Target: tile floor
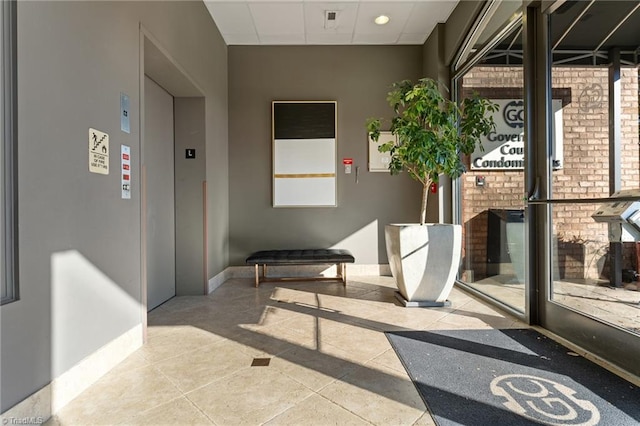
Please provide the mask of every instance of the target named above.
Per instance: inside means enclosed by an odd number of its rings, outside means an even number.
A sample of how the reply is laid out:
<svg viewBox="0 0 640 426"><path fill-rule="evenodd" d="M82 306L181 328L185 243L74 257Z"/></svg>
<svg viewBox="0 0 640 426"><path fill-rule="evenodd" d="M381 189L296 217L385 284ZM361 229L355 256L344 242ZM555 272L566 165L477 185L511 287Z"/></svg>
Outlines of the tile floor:
<svg viewBox="0 0 640 426"><path fill-rule="evenodd" d="M497 328L526 327L522 322L497 311L457 289L451 295L452 306L447 308L403 308L395 301L393 280L389 277L350 277L348 284L319 282L263 283L259 289L254 288L252 279L231 279L208 296L176 297L149 313L148 342L68 405L49 421L49 425L127 424L282 425L434 425L432 419L383 332L410 329ZM251 366L254 359L268 359L269 366Z"/></svg>

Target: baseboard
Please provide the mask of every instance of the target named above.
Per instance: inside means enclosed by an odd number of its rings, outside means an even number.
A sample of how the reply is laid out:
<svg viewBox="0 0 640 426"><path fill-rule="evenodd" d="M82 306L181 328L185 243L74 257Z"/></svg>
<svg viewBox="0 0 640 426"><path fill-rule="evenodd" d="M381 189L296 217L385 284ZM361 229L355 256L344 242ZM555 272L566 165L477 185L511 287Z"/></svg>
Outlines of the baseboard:
<svg viewBox="0 0 640 426"><path fill-rule="evenodd" d="M52 410L54 414L76 397L131 354L142 346L142 324L139 324L90 355L57 378L52 383Z"/></svg>
<svg viewBox="0 0 640 426"><path fill-rule="evenodd" d="M208 289L207 287L208 293L206 294L210 294L227 280L229 279L229 271L228 273L229 268L227 268L210 279L209 278L208 285Z"/></svg>
<svg viewBox="0 0 640 426"><path fill-rule="evenodd" d="M347 264L347 276L351 275L356 276L391 276L390 268L388 264Z"/></svg>
<svg viewBox="0 0 640 426"><path fill-rule="evenodd" d="M142 346L142 324L139 324L107 344L81 361L73 367L55 379L43 388L0 415L0 424L40 424L47 420L93 384L109 371Z"/></svg>

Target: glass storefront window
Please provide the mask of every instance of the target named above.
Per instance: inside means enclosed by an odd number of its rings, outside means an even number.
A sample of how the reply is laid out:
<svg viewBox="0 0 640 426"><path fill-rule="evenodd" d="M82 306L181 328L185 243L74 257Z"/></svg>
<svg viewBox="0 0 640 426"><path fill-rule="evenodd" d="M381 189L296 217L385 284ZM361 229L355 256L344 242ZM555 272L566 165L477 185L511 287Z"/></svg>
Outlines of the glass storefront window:
<svg viewBox="0 0 640 426"><path fill-rule="evenodd" d="M523 71L521 63L521 31L517 26L459 79L459 98L463 99L475 92L497 104L500 108L494 115L496 130L483 140L483 150L477 149L468 160L468 172L459 179L459 214L463 229L463 257L460 279L466 285L520 312L525 313L525 263L524 156L524 126Z"/></svg>

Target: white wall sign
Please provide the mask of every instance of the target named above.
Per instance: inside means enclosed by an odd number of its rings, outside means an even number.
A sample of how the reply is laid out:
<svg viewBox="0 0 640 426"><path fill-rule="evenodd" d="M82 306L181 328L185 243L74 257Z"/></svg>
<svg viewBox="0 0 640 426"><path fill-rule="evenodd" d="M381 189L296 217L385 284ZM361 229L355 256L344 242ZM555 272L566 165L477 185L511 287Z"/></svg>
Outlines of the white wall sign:
<svg viewBox="0 0 640 426"><path fill-rule="evenodd" d="M131 172L130 165L131 167L130 154L130 147L125 145L121 145L121 181L122 199L131 199Z"/></svg>
<svg viewBox="0 0 640 426"><path fill-rule="evenodd" d="M378 151L379 146L391 141L396 142L396 136L391 134L389 131L382 131L377 142L373 140L369 137L369 159L368 164L370 172L385 172L390 173L388 168L391 160L391 156L389 152L382 153Z"/></svg>
<svg viewBox="0 0 640 426"><path fill-rule="evenodd" d="M92 128L89 128L89 172L107 175L109 174L109 135L105 133Z"/></svg>
<svg viewBox="0 0 640 426"><path fill-rule="evenodd" d="M495 99L491 101L499 105L499 109L493 115L497 129L486 137L481 138L484 151L477 148L475 152L471 154L471 170L524 170L524 102L520 99ZM554 169L562 168L563 148L563 132L562 99L552 99L552 107L554 112L553 127L553 165Z"/></svg>

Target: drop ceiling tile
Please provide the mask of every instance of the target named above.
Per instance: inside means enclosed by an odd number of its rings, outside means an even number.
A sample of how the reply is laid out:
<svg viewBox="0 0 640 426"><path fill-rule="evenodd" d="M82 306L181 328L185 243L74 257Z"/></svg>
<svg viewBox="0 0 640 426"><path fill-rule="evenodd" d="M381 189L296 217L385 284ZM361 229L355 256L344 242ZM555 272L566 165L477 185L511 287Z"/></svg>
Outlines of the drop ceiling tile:
<svg viewBox="0 0 640 426"><path fill-rule="evenodd" d="M400 35L396 33L365 34L355 33L353 37L353 43L356 44L366 45L371 44L396 44Z"/></svg>
<svg viewBox="0 0 640 426"><path fill-rule="evenodd" d="M205 4L217 25L227 44L411 44L418 44L423 42L438 22L444 22L460 0L274 0L204 0ZM337 28L327 29L324 24L326 10L338 11ZM372 19L381 14L387 14L391 19L387 25L379 26L374 24Z"/></svg>
<svg viewBox="0 0 640 426"><path fill-rule="evenodd" d="M262 42L264 35L274 35L297 34L302 35L304 41L304 16L302 3L249 3L249 8L251 12L256 29Z"/></svg>
<svg viewBox="0 0 640 426"><path fill-rule="evenodd" d="M400 44L411 44L409 45L418 44L422 44L425 42L428 35L421 33L402 33L399 37L397 43Z"/></svg>
<svg viewBox="0 0 640 426"><path fill-rule="evenodd" d="M334 44L338 45L342 45L351 44L352 34L321 34L311 33L307 35L306 40L307 44L320 45Z"/></svg>
<svg viewBox="0 0 640 426"><path fill-rule="evenodd" d="M409 2L396 3L390 2L368 2L359 4L358 17L356 21L355 32L359 34L372 34L391 33L400 34L402 31L410 15L413 8L413 3ZM387 15L391 20L385 25L378 25L374 23L374 19L381 14Z"/></svg>
<svg viewBox="0 0 640 426"><path fill-rule="evenodd" d="M354 28L358 10L358 2L343 3L311 2L307 1L304 5L305 25L305 31L309 34L352 34ZM336 28L332 29L325 29L325 11L337 11Z"/></svg>
<svg viewBox="0 0 640 426"><path fill-rule="evenodd" d="M228 34L256 34L255 29L249 8L246 3L217 3L207 2L206 6L214 18L216 25L221 33L226 36Z"/></svg>
<svg viewBox="0 0 640 426"><path fill-rule="evenodd" d="M306 42L304 34L276 34L272 35L259 35L260 44L267 45L297 45L306 44Z"/></svg>

